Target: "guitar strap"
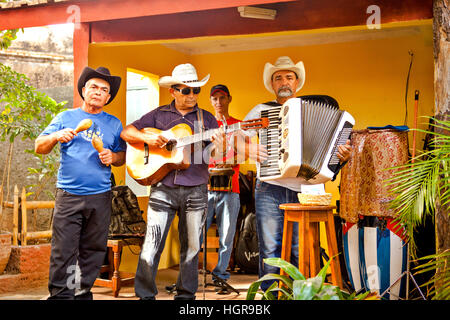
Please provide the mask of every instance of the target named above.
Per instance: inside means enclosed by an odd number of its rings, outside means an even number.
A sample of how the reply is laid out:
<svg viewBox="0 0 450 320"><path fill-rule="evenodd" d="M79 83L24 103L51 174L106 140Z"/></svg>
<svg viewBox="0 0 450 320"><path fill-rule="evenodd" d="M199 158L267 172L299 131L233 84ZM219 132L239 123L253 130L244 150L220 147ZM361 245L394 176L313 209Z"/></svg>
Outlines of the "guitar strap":
<svg viewBox="0 0 450 320"><path fill-rule="evenodd" d="M197 116L198 122L200 125L199 129L199 133L202 133L204 129L205 131L204 125L203 114L203 110L199 108L198 108L197 112Z"/></svg>
<svg viewBox="0 0 450 320"><path fill-rule="evenodd" d="M203 138L203 131L205 130L204 123L203 114L203 110L199 108L198 108L197 112L198 126L199 133L200 133ZM202 140L202 145L204 148L204 143Z"/></svg>

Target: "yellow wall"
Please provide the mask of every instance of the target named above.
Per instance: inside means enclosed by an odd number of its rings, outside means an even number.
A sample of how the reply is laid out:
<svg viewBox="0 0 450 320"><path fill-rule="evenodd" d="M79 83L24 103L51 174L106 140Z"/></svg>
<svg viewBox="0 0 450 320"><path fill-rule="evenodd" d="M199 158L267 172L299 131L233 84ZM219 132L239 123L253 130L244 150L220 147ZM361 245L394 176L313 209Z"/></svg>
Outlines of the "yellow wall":
<svg viewBox="0 0 450 320"><path fill-rule="evenodd" d="M109 46L105 47L92 44L89 49L89 66L96 68L101 65L109 68L111 74L121 76L122 80L121 88L114 100L105 110L105 111L115 115L121 120L124 126L126 119L126 80L127 68L150 72L161 76L170 74L174 65L184 63L189 57L176 51L160 46L156 49L152 46ZM160 261L160 268L165 268L177 264L179 260L178 254L179 246L177 231L178 217L174 219L173 226L168 235L168 240ZM139 252L139 247L132 246L123 250L122 261L120 271L135 272L138 260L138 255L133 254ZM118 168L113 168L113 172L118 183L125 181L125 166ZM147 201L148 197L139 198L140 209L144 211L144 219L146 219L147 205ZM161 101L169 101L169 95L167 90L160 90L160 97ZM170 61L170 63L161 63L161 61Z"/></svg>
<svg viewBox="0 0 450 320"><path fill-rule="evenodd" d="M274 63L279 55L288 55L296 62L300 60L304 62L306 73L306 83L298 95L327 94L335 98L343 109L351 113L356 120L355 129L363 129L368 126L403 125L405 110L404 100L406 79L410 60L409 49L415 54L409 84L407 125L412 127L413 123L414 90L420 90L419 116L432 115L434 106L433 79L432 27L430 23L421 23L415 32L397 37L389 37L382 39L341 42L316 45L211 54L187 55L165 47L159 43L104 45L92 44L89 49L89 66L94 67L101 65L109 67L112 73L126 78L126 67L149 72L162 76L171 74L174 65L189 62L196 67L200 79L210 72L211 78L199 96L199 105L211 111L208 94L210 87L218 83L227 84L233 97L230 112L232 116L242 119L253 106L261 102L272 100L273 96L265 89L262 80L263 67L266 62ZM125 117L125 85L123 85L118 95L107 111L111 112L124 121ZM334 182L327 182L326 187L327 191L333 193L333 201L339 198L337 187L339 182L339 178ZM177 263L177 254L165 252L165 259L160 264L168 266ZM170 102L170 97L165 89L161 89L161 105ZM242 165L241 172L253 169L254 165ZM422 136L418 135L417 144L418 148L423 147ZM421 128L426 128L426 120L420 119ZM124 166L115 174L123 177ZM170 239L176 242L175 231ZM123 268L135 268L132 263Z"/></svg>

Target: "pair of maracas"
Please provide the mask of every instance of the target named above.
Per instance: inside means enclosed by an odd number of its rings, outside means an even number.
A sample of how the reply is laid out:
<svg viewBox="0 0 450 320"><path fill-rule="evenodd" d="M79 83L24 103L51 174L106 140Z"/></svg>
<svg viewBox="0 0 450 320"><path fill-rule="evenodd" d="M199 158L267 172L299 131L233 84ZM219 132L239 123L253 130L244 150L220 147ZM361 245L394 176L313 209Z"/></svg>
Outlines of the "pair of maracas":
<svg viewBox="0 0 450 320"><path fill-rule="evenodd" d="M80 121L74 131L78 133L84 131L88 129L92 126L92 120L90 119L85 119ZM93 136L93 137L91 142L93 146L99 153L103 151L104 150L103 145L103 141L97 135Z"/></svg>

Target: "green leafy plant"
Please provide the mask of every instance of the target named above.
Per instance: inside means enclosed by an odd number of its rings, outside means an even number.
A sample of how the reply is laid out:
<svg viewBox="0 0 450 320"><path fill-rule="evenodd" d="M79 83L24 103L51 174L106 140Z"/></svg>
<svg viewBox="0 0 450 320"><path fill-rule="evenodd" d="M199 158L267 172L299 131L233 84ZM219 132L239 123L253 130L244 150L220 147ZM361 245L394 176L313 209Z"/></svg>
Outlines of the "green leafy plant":
<svg viewBox="0 0 450 320"><path fill-rule="evenodd" d="M38 135L50 122L53 117L58 113L62 111L66 102L59 103L27 84L28 80L25 75L15 72L10 68L0 63L0 140L4 141L8 139L9 143L8 151L3 168L0 189L0 232L2 232L3 221L4 217L3 208L3 201L9 199L11 165L13 161L14 140L21 135L22 140L29 139L34 140ZM48 183L56 174L59 163L59 150L55 148L49 155L38 155L32 150L24 150L33 155L36 160L36 167L29 167L28 170L32 175L27 178L35 179L35 183L30 184L26 187L34 190L27 195L34 194L36 200ZM6 50L17 37L18 32L24 29L13 29L11 30L0 30L0 50ZM54 198L53 195L46 191L49 198ZM0 0L0 2L9 2L6 0Z"/></svg>
<svg viewBox="0 0 450 320"><path fill-rule="evenodd" d="M34 150L28 149L24 151L31 154L36 161L37 166L33 167L28 167L27 169L30 175L26 177L34 181L25 187L28 189L34 190L28 193L27 196L33 194L37 200L43 191L49 199L54 199L55 197L54 193L47 190L46 187L54 177L56 177L59 168L60 154L60 148L54 148L51 153L44 155L35 153Z"/></svg>
<svg viewBox="0 0 450 320"><path fill-rule="evenodd" d="M10 29L12 30L4 30L0 31L0 49L6 49L11 45L12 41L16 39L17 37L17 33L21 30L23 31L23 29Z"/></svg>
<svg viewBox="0 0 450 320"><path fill-rule="evenodd" d="M63 110L66 102L57 103L54 99L38 91L33 87L27 84L28 78L24 75L16 72L7 66L0 63L0 140L9 142L8 154L4 165L1 185L3 190L7 190L7 194L5 199L8 199L9 191L9 178L13 154L14 140L20 136L23 141L27 139L34 140L50 122L54 116ZM39 159L36 168L29 169L30 173L38 173L37 182L43 182L42 177L38 175L43 173L46 175L50 174L54 175L55 155L51 155L40 157L31 150L26 151L33 154ZM6 188L3 187L6 181Z"/></svg>
<svg viewBox="0 0 450 320"><path fill-rule="evenodd" d="M410 253L416 262L429 261L415 268L421 273L433 270L437 271L432 280L422 286L433 283L430 294L436 299L449 299L450 273L448 264L450 260L450 255L448 249L442 252L417 259L417 248L414 237L414 232L418 226L423 224L428 215L434 220L435 209L439 207L448 211L450 200L450 120L440 120L430 117L425 117L432 120L430 124L434 130L416 130L424 133L431 137L427 151L420 154L405 165L392 168L397 170L391 179L386 181L394 198L390 205L396 214L397 223L405 227L410 247Z"/></svg>
<svg viewBox="0 0 450 320"><path fill-rule="evenodd" d="M357 295L354 293L350 294L342 290L337 286L325 283L326 275L327 270L330 264L331 260L325 265L315 277L306 279L300 271L293 265L280 258L268 258L263 261L269 265L277 267L283 270L288 275L268 274L259 279L251 284L247 292L246 300L254 300L257 293L261 294L263 300L294 300L363 300L369 298L375 297L368 292ZM274 281L270 287L264 292L258 290L262 282L267 280ZM279 280L282 284L281 286L277 285Z"/></svg>
<svg viewBox="0 0 450 320"><path fill-rule="evenodd" d="M11 45L12 41L16 39L17 38L17 34L20 30L21 31L23 32L23 28L19 29L3 30L0 30L0 50L5 49L6 49ZM11 0L0 0L0 2L11 2Z"/></svg>

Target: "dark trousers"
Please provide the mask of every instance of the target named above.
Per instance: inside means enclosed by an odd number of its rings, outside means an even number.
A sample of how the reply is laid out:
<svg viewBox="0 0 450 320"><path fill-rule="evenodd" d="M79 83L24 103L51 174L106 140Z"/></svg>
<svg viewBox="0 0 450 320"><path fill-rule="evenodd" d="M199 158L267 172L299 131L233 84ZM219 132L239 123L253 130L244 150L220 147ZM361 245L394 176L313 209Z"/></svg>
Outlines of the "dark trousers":
<svg viewBox="0 0 450 320"><path fill-rule="evenodd" d="M49 299L92 299L91 288L98 275L105 256L107 240L111 211L111 192L91 195L74 195L58 188L56 195L52 234L49 280L48 286L50 294Z"/></svg>

